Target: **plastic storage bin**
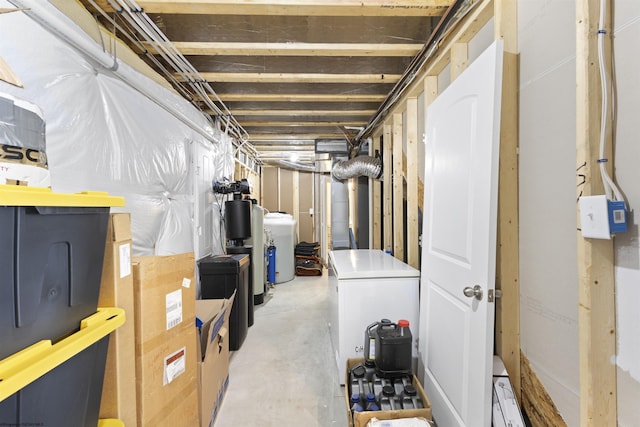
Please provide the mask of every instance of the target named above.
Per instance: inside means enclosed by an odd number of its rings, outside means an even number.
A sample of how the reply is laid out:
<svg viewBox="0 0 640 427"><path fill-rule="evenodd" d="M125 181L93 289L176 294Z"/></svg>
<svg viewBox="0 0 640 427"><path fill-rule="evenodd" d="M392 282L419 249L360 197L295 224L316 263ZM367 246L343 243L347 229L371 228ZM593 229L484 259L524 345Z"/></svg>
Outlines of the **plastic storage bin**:
<svg viewBox="0 0 640 427"><path fill-rule="evenodd" d="M47 189L0 185L0 226L4 230L0 234L0 343L0 360L43 339L58 339L77 331L81 320L96 312L100 285L106 233L110 206L124 206L124 199L120 197L111 197L106 193L56 194Z"/></svg>
<svg viewBox="0 0 640 427"><path fill-rule="evenodd" d="M237 291L231 310L229 324L229 350L234 351L239 349L246 338L248 327L248 310L249 256L242 254L233 255L217 255L204 258L198 262L202 299L215 299L230 298L234 291Z"/></svg>
<svg viewBox="0 0 640 427"><path fill-rule="evenodd" d="M281 283L289 281L293 279L295 275L295 245L296 233L295 235L296 222L292 215L280 213L270 213L265 215L264 220L264 226L267 233L273 240L276 251L275 258L276 256L276 272L275 283Z"/></svg>
<svg viewBox="0 0 640 427"><path fill-rule="evenodd" d="M0 361L0 425L44 425L74 427L97 426L102 389L109 334L124 323L125 319L124 311L118 308L99 309L99 311L81 322L80 331L55 344L50 341L41 341L19 352Z"/></svg>

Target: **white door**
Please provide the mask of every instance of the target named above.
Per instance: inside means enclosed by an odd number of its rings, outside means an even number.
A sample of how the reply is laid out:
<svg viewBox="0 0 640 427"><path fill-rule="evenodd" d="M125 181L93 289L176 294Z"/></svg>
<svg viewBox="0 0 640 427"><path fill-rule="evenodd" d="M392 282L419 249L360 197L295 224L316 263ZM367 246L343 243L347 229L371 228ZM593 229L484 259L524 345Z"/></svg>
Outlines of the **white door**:
<svg viewBox="0 0 640 427"><path fill-rule="evenodd" d="M441 426L491 426L491 403L494 305L487 297L494 288L496 247L499 129L502 65L502 41L496 41L428 107L427 117L423 241L421 305L421 356L425 369L424 378L425 388L433 406L434 420Z"/></svg>

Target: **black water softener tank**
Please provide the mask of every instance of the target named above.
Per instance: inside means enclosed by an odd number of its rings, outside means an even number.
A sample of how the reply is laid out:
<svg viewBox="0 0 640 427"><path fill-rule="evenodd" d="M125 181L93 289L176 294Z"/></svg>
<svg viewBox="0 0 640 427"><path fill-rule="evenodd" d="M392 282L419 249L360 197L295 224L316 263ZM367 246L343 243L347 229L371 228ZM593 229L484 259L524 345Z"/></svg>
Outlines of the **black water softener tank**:
<svg viewBox="0 0 640 427"><path fill-rule="evenodd" d="M236 198L240 195L234 194L234 199L225 202L225 218L226 236L229 242L226 248L226 254L249 254L249 273L247 297L248 299L247 306L248 326L253 326L254 320L253 261L252 257L253 247L250 245L244 245L244 240L251 237L252 217L252 200Z"/></svg>

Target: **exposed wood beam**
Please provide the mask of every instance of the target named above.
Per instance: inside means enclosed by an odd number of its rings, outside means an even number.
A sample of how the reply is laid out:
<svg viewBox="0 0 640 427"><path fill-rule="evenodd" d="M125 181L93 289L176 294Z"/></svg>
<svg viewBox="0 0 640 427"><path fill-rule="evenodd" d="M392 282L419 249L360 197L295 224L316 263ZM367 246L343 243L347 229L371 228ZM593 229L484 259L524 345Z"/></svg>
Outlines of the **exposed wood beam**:
<svg viewBox="0 0 640 427"><path fill-rule="evenodd" d="M370 236L372 249L382 249L382 184L381 180L370 178L369 182L372 189L371 194L371 232ZM381 137L379 134L372 136L372 143L371 152L374 156L377 150L380 154L381 148Z"/></svg>
<svg viewBox="0 0 640 427"><path fill-rule="evenodd" d="M368 56L377 57L414 57L424 45L415 43L411 44L371 43L259 43L235 42L172 42L173 46L179 50L183 55L223 55L246 56L289 56L354 57ZM157 53L155 47L148 43L144 43L149 52Z"/></svg>
<svg viewBox="0 0 640 427"><path fill-rule="evenodd" d="M0 56L0 80L7 82L18 87L23 87L23 83L2 58ZM373 114L376 112L372 113Z"/></svg>
<svg viewBox="0 0 640 427"><path fill-rule="evenodd" d="M288 121L245 121L240 123L244 127L315 127L353 126L362 126L367 123L364 121L327 121L323 122L319 121L318 122L310 121L306 122Z"/></svg>
<svg viewBox="0 0 640 427"><path fill-rule="evenodd" d="M441 16L454 0L309 0L302 3L298 0L148 0L138 0L138 5L148 13L181 14L251 15L276 15L311 16ZM96 2L106 9L113 10L106 0L100 0Z"/></svg>
<svg viewBox="0 0 640 427"><path fill-rule="evenodd" d="M294 159L298 162L311 162L315 160L315 154L312 150L307 153L292 153L288 151L274 151L272 152L259 152L259 158L264 161L267 160L290 160Z"/></svg>
<svg viewBox="0 0 640 427"><path fill-rule="evenodd" d="M274 94L250 94L229 93L225 94L217 94L223 102L240 102L244 101L251 102L373 102L380 102L384 100L386 96L385 94Z"/></svg>
<svg viewBox="0 0 640 427"><path fill-rule="evenodd" d="M404 182L402 162L403 148L403 117L402 113L394 113L392 120L392 145L393 189L393 256L404 262L405 260L404 241L404 224L406 219L404 213Z"/></svg>
<svg viewBox="0 0 640 427"><path fill-rule="evenodd" d="M521 402L520 319L519 242L518 183L518 130L519 104L518 100L519 78L519 58L517 52L517 3L510 0L495 0L494 11L494 39L503 39L504 45L503 71L500 131L499 178L498 214L498 226L497 231L498 245L496 267L496 287L502 291L502 298L496 300L495 347L509 374L517 399Z"/></svg>
<svg viewBox="0 0 640 427"><path fill-rule="evenodd" d="M617 425L616 339L614 248L613 240L586 239L577 231L578 279L578 312L580 368L580 425L585 427ZM597 35L599 19L599 0L577 0L576 8L576 166L585 177L585 183L577 189L583 196L605 194L598 162L601 157L612 159L611 126L605 136L607 150L603 157L599 152L601 113L600 109L602 96L598 63ZM611 6L608 2L604 44L606 52L605 57L610 59L611 45ZM610 174L613 168L612 162L607 162L607 168ZM612 120L609 114L605 119L609 124Z"/></svg>
<svg viewBox="0 0 640 427"><path fill-rule="evenodd" d="M420 250L418 239L419 233L418 228L418 183L419 179L418 166L418 105L417 98L408 98L406 104L406 152L407 164L406 168L407 186L407 192L406 197L407 203L406 234L407 256L407 264L417 269L420 268L419 256Z"/></svg>
<svg viewBox="0 0 640 427"><path fill-rule="evenodd" d="M392 124L390 120L383 125L383 197L384 201L383 206L383 242L384 250L389 252L393 251L393 162L393 152L392 129Z"/></svg>
<svg viewBox="0 0 640 427"><path fill-rule="evenodd" d="M395 83L400 79L401 74L366 74L362 73L350 74L314 73L229 73L203 72L199 75L207 81L221 83L233 82L238 83L339 83L368 84L377 83L384 84ZM180 81L186 81L180 76L176 74L176 78Z"/></svg>
<svg viewBox="0 0 640 427"><path fill-rule="evenodd" d="M289 134L272 134L268 133L264 134L257 134L253 133L248 137L249 141L276 141L283 140L281 141L296 140L311 140L327 138L334 138L338 137L343 138L345 137L339 132L334 133L311 133Z"/></svg>
<svg viewBox="0 0 640 427"><path fill-rule="evenodd" d="M257 109L232 109L231 112L234 116L283 116L292 117L309 116L365 116L369 117L375 114L377 110L289 110ZM213 113L208 110L209 115Z"/></svg>
<svg viewBox="0 0 640 427"><path fill-rule="evenodd" d="M263 145L255 145L254 147L258 152L269 151L315 151L315 144L311 143L310 144L304 145L275 144Z"/></svg>

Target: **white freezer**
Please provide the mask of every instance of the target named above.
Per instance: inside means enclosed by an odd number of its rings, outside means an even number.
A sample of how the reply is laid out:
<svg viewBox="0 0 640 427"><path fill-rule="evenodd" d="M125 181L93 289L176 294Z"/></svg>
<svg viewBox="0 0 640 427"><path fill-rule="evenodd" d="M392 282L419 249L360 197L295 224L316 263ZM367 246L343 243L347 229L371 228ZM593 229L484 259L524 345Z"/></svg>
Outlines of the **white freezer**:
<svg viewBox="0 0 640 427"><path fill-rule="evenodd" d="M329 254L329 270L330 302L329 325L331 340L338 368L340 384L344 384L347 359L364 357L364 336L366 327L376 321L386 318L396 323L399 319L409 320L413 339L412 354L417 359L417 339L419 335L419 285L420 271L379 250L360 249L332 251Z"/></svg>

